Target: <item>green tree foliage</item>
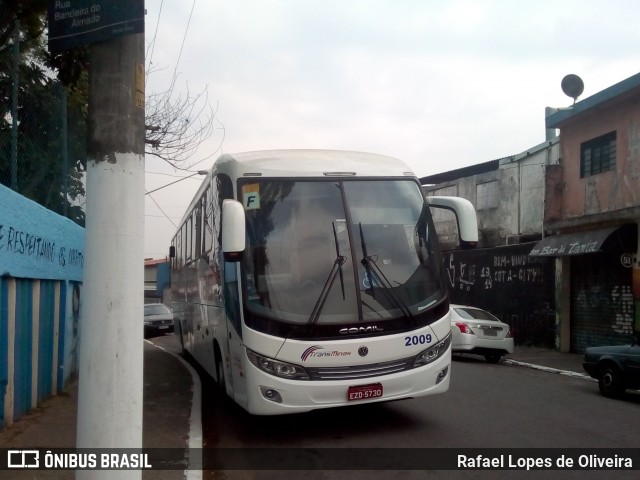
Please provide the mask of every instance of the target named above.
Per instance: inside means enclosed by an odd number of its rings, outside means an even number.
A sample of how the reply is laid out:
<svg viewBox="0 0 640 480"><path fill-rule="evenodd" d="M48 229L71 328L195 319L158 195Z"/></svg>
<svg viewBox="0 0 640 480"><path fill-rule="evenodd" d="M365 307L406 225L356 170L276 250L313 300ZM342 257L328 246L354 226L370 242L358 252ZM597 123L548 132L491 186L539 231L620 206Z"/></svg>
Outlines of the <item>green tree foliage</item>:
<svg viewBox="0 0 640 480"><path fill-rule="evenodd" d="M58 213L63 213L66 207L68 217L84 226L84 213L78 205L83 203L84 195L83 173L86 169L88 131L87 126L87 113L89 82L89 47L81 47L52 55L47 50L46 21L50 0L0 0L0 183L12 186L12 135L17 132L17 192ZM189 94L175 96L172 88L166 92L147 95L145 111L146 135L146 154L155 156L175 166L186 161L197 152L199 146L212 134L215 113L209 104L206 89L196 96ZM67 98L67 167L63 167L63 98ZM16 71L18 75L17 130L13 132L12 89ZM14 54L16 20L19 26L19 56Z"/></svg>
<svg viewBox="0 0 640 480"><path fill-rule="evenodd" d="M47 50L45 29L48 0L1 0L3 4L0 15L0 182L11 187L13 120L13 84L17 74L18 82L16 116L18 121L17 134L17 192L60 214L67 210L67 216L80 224L84 225L84 213L80 207L85 193L82 179L86 164L86 103L87 81L86 68L82 67L85 56L83 51L67 52L52 59ZM64 118L67 124L66 149L67 165L65 170L63 159ZM19 26L19 55L15 54L15 35L16 19ZM64 117L63 102L67 104L66 113Z"/></svg>

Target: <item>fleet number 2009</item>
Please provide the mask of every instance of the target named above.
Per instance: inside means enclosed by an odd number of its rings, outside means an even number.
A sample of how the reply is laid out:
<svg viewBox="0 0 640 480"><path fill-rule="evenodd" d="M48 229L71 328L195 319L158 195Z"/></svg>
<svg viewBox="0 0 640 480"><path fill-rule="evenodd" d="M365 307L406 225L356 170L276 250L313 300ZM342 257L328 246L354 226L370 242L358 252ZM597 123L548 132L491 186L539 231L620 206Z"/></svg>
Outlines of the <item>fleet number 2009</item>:
<svg viewBox="0 0 640 480"><path fill-rule="evenodd" d="M409 336L405 337L405 346L419 345L423 344L427 344L431 343L432 339L432 335L431 334L428 334L424 335L419 335Z"/></svg>

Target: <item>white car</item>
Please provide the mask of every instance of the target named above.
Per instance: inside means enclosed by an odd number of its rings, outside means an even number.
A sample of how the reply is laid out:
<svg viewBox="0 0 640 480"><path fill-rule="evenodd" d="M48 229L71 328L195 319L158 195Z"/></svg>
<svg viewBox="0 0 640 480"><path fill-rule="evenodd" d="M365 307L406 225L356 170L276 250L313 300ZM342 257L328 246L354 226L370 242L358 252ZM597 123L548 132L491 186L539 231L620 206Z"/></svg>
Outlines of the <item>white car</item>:
<svg viewBox="0 0 640 480"><path fill-rule="evenodd" d="M514 347L514 340L509 325L502 322L492 314L484 310L470 306L451 304L451 311L452 349L453 353L466 353L483 355L487 362L496 363L506 354L513 353Z"/></svg>

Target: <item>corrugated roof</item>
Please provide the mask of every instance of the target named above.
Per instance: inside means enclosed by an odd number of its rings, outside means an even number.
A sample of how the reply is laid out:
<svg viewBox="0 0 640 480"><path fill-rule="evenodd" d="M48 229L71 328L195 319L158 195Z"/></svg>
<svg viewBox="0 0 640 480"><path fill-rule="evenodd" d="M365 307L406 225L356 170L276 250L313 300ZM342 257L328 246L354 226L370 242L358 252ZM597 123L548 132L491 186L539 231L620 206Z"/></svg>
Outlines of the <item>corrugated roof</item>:
<svg viewBox="0 0 640 480"><path fill-rule="evenodd" d="M169 262L169 259L145 259L144 264L146 266L151 266Z"/></svg>
<svg viewBox="0 0 640 480"><path fill-rule="evenodd" d="M420 178L421 185L427 185L438 184L456 180L462 178L480 174L492 171L498 170L501 159L497 159L465 167ZM507 159L511 157L503 157Z"/></svg>

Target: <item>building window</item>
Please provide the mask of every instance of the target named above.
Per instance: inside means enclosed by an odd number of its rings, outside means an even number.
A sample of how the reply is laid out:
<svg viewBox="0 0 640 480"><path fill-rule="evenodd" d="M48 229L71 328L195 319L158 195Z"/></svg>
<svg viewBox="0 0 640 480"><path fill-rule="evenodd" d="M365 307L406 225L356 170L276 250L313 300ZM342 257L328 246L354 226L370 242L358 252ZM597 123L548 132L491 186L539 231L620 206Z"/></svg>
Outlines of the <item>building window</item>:
<svg viewBox="0 0 640 480"><path fill-rule="evenodd" d="M480 183L476 185L476 194L477 210L481 210L497 208L499 205L499 196L498 181L492 181L484 183Z"/></svg>
<svg viewBox="0 0 640 480"><path fill-rule="evenodd" d="M581 154L580 177L583 178L611 170L615 169L616 159L616 133L615 131L581 144Z"/></svg>

